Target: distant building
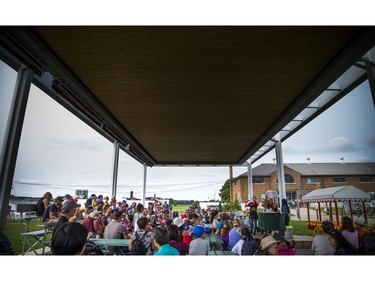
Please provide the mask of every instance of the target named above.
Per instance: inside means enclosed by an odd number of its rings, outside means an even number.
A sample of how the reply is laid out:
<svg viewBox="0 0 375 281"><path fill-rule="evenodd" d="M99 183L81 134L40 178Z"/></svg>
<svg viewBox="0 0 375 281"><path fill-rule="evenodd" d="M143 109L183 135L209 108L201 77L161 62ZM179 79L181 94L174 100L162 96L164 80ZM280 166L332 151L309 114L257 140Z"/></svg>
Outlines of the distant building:
<svg viewBox="0 0 375 281"><path fill-rule="evenodd" d="M300 199L305 194L316 189L339 186L352 185L370 194L373 200L375 200L375 163L342 163L296 163L288 164L284 163L285 185L287 199L295 200ZM258 201L266 197L277 197L278 193L278 189L277 168L276 164L266 163L258 166L252 169L253 194L257 197ZM230 197L232 202L237 199L239 203L246 203L248 200L248 174L246 172L232 179L231 184L231 192Z"/></svg>

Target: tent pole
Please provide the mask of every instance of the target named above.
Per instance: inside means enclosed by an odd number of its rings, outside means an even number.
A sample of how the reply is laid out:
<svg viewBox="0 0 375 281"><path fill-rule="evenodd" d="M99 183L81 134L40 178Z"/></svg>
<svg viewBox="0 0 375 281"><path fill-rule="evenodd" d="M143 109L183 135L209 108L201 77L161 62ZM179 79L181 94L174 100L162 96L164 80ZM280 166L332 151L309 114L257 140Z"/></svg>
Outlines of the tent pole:
<svg viewBox="0 0 375 281"><path fill-rule="evenodd" d="M321 210L320 202L318 202L318 214L317 212L318 216L318 220L321 221L322 221Z"/></svg>
<svg viewBox="0 0 375 281"><path fill-rule="evenodd" d="M310 215L309 208L309 204L307 201L307 210L308 222L310 222Z"/></svg>
<svg viewBox="0 0 375 281"><path fill-rule="evenodd" d="M332 204L331 203L333 202L329 201L329 220L332 221L333 220L332 211Z"/></svg>

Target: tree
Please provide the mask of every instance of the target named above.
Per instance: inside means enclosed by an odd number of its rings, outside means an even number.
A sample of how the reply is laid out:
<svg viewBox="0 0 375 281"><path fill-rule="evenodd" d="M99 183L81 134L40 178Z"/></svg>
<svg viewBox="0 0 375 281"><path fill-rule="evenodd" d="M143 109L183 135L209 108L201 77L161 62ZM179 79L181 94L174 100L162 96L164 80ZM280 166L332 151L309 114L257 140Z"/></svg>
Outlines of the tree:
<svg viewBox="0 0 375 281"><path fill-rule="evenodd" d="M222 203L229 203L230 201L230 181L228 178L220 190L219 197L220 195Z"/></svg>
<svg viewBox="0 0 375 281"><path fill-rule="evenodd" d="M224 210L229 211L239 211L241 210L241 206L238 201L237 199L233 202L229 202L227 203L223 206Z"/></svg>

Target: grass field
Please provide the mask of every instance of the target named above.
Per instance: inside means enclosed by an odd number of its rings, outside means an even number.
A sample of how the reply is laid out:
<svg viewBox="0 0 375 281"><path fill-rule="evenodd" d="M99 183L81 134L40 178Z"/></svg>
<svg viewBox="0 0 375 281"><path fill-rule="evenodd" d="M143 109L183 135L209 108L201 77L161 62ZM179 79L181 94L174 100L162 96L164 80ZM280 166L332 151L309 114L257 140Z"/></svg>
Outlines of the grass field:
<svg viewBox="0 0 375 281"><path fill-rule="evenodd" d="M11 246L15 254L16 255L17 255L21 254L22 248L23 238L21 235L21 233L25 232L25 226L22 221L13 221L9 219L8 219L5 226L5 230L4 232L5 234L11 242ZM42 223L39 217L36 219L32 219L29 224L28 231L41 230L41 228L37 228L37 225L41 225ZM51 239L51 234L47 234L47 241L50 237ZM41 248L41 246L37 246L36 248Z"/></svg>

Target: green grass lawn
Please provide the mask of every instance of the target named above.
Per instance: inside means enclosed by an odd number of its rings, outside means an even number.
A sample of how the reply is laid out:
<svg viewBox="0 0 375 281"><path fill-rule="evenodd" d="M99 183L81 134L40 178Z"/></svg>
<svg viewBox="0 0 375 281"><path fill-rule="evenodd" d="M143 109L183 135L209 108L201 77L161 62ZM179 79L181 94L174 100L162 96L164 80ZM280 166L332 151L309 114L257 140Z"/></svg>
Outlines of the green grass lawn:
<svg viewBox="0 0 375 281"><path fill-rule="evenodd" d="M178 205L174 206L173 204L172 208L172 212L179 212L179 214L182 213L184 213L186 210L187 209L191 206L189 205Z"/></svg>
<svg viewBox="0 0 375 281"><path fill-rule="evenodd" d="M13 221L9 219L8 218L5 226L4 233L8 238L11 242L11 246L15 254L16 255L20 255L22 250L23 236L22 238L21 233L25 232L25 226L22 221ZM37 225L41 225L42 223L39 217L36 219L32 219L29 224L28 231L42 230L40 229L42 228L37 228ZM41 248L41 245L37 245L36 248ZM50 234L47 235L47 240L52 237L48 237L48 235L52 235ZM30 241L32 241L32 238L30 238ZM27 247L28 249L27 243L25 247Z"/></svg>
<svg viewBox="0 0 375 281"><path fill-rule="evenodd" d="M304 221L294 220L290 220L290 226L293 226L293 234L295 235L312 236L313 231L307 228L306 222Z"/></svg>

